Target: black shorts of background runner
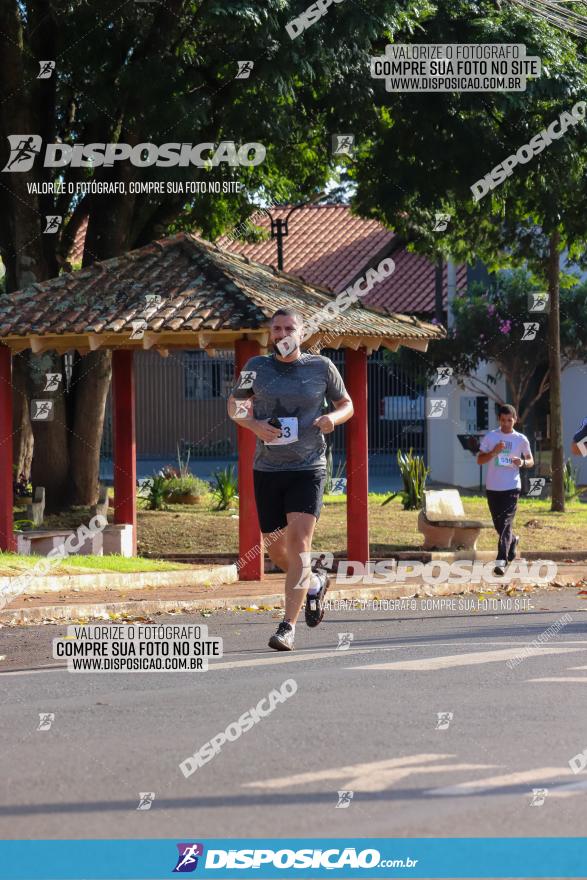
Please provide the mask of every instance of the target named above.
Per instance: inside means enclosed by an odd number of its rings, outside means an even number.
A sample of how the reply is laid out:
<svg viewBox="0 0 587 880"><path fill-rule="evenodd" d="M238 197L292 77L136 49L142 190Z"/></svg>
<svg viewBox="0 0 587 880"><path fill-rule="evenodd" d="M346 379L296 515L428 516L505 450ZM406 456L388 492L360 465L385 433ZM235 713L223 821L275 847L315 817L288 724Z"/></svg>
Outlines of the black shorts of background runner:
<svg viewBox="0 0 587 880"><path fill-rule="evenodd" d="M309 513L319 518L326 477L325 470L305 470L272 472L253 469L255 497L260 527L263 533L269 533L287 526L287 513Z"/></svg>
<svg viewBox="0 0 587 880"><path fill-rule="evenodd" d="M486 489L486 493L489 507L495 529L498 534L498 543L497 560L507 561L511 545L514 537L512 527L517 507L518 500L520 493L520 489L498 491Z"/></svg>

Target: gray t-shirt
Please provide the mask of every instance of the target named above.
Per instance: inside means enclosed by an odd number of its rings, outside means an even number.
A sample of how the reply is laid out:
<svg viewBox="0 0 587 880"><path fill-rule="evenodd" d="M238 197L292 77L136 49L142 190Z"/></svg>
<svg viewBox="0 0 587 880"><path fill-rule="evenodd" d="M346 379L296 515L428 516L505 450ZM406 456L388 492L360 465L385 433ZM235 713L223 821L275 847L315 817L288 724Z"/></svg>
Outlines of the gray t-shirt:
<svg viewBox="0 0 587 880"><path fill-rule="evenodd" d="M332 362L326 357L304 353L295 361L290 363L279 362L274 355L253 357L244 366L243 371L253 371L256 376L252 379L253 405L253 414L256 419L265 420L275 416L281 420L283 425L281 441L289 440L297 435L297 440L276 445L267 445L257 437L253 468L260 471L311 470L325 469L326 464L324 435L311 423L325 412L324 401L338 401L347 394L341 375Z"/></svg>

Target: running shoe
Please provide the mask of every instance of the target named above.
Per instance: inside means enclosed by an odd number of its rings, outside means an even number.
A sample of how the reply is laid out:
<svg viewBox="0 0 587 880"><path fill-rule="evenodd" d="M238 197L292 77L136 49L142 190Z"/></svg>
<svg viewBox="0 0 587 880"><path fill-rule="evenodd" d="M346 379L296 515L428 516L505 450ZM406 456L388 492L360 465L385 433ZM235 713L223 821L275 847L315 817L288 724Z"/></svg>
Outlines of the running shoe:
<svg viewBox="0 0 587 880"><path fill-rule="evenodd" d="M494 576L496 576L501 577L505 575L505 562L500 562L494 567L493 572Z"/></svg>
<svg viewBox="0 0 587 880"><path fill-rule="evenodd" d="M294 631L291 625L287 621L282 621L279 625L275 634L269 640L268 645L273 649L280 651L289 651L294 650Z"/></svg>
<svg viewBox="0 0 587 880"><path fill-rule="evenodd" d="M318 592L312 595L307 594L305 608L305 618L306 624L310 627L315 627L320 624L324 616L324 598L330 585L330 580L327 570L317 565L312 571L318 578L320 582L320 587Z"/></svg>
<svg viewBox="0 0 587 880"><path fill-rule="evenodd" d="M520 536L515 535L513 539L510 548L508 555L508 562L512 562L516 558L518 545L520 540Z"/></svg>

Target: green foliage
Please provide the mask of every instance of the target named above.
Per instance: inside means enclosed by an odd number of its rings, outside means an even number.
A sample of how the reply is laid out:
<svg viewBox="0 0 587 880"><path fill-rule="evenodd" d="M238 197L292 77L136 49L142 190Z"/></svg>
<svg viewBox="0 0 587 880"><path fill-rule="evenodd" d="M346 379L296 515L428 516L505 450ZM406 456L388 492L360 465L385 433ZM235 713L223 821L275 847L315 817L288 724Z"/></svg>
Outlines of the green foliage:
<svg viewBox="0 0 587 880"><path fill-rule="evenodd" d="M326 478L324 490L324 494L332 494L333 489L337 482L344 474L345 468L345 464L344 460L341 460L338 465L335 472L334 471L332 449L332 445L328 444L326 452Z"/></svg>
<svg viewBox="0 0 587 880"><path fill-rule="evenodd" d="M167 508L165 504L169 479L160 474L155 474L142 483L139 495L145 498L148 510L163 510Z"/></svg>
<svg viewBox="0 0 587 880"><path fill-rule="evenodd" d="M563 480L565 499L569 501L572 500L580 494L577 487L578 469L574 467L572 462L569 458L565 463L563 476Z"/></svg>
<svg viewBox="0 0 587 880"><path fill-rule="evenodd" d="M216 499L216 503L215 510L227 510L238 497L238 479L233 465L232 465L214 473L215 484L211 490Z"/></svg>
<svg viewBox="0 0 587 880"><path fill-rule="evenodd" d="M175 497L186 495L205 496L209 494L210 488L208 483L189 473L187 476L173 477L166 481L165 496L171 503Z"/></svg>
<svg viewBox="0 0 587 880"><path fill-rule="evenodd" d="M422 507L426 482L430 469L425 466L424 457L413 454L413 450L411 447L408 453L403 453L401 449L397 451L397 459L404 487L402 491L394 493L383 502L382 507L399 495L402 501L403 510L416 510Z"/></svg>
<svg viewBox="0 0 587 880"><path fill-rule="evenodd" d="M446 339L431 343L425 358L404 348L388 358L407 367L416 365L426 371L429 383L433 383L438 366L452 366L455 378L462 388L484 361L492 360L496 368L489 374L485 386L478 378L468 384L475 393L488 395L498 402L503 402L496 391L497 379L504 376L508 389L508 398L516 407L523 425L536 404L548 390L547 314L528 312L528 294L546 290L538 278L525 269L499 272L487 287L477 283L468 290L459 291L453 302L454 325L448 330ZM585 360L587 351L587 324L584 319L587 309L587 282L577 284L576 277L566 276L560 293L561 333L561 365L563 370L574 360ZM521 341L526 322L538 322L539 329L535 340Z"/></svg>

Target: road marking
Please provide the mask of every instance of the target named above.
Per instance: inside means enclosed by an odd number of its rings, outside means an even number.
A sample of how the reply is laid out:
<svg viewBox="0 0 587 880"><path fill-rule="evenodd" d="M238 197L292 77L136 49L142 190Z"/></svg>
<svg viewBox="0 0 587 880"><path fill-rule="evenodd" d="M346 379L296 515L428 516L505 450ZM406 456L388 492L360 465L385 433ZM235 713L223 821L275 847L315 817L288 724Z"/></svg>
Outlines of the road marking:
<svg viewBox="0 0 587 880"><path fill-rule="evenodd" d="M433 645L429 642L384 645L373 647L355 647L344 651L336 650L336 645L316 651L305 649L291 653L283 652L272 652L265 656L232 661L216 662L210 661L208 671L251 667L300 662L304 660L315 660L347 657L359 654L369 654L384 651L441 648L454 648L454 641L438 642ZM404 661L393 661L389 664L379 664L351 667L344 667L356 669L419 668L418 664L424 664L423 669L443 668L444 661L451 658L441 657L429 659ZM50 672L67 671L67 665L55 665L28 669L0 671L0 677L36 674ZM508 656L516 657L520 656L520 650L526 645L514 640L487 641L482 644L495 646L510 645L516 646ZM565 651L584 650L587 642L568 642L564 644L580 644L583 648L544 648L545 653L564 653ZM469 662L489 662L488 655L504 653L503 652L477 652L486 659L456 663L446 663L447 666L469 665ZM478 640L468 642L459 642L460 646L473 645L478 646ZM464 658L474 656L473 654L458 654L455 658ZM531 656L538 655L541 649L536 649ZM431 662L439 665L430 666ZM178 669L177 674L182 674Z"/></svg>
<svg viewBox="0 0 587 880"><path fill-rule="evenodd" d="M499 662L520 657L525 645L521 645L517 647L493 651L483 651L457 654L438 657L433 657L416 660L403 660L359 666L347 667L356 670L390 670L394 669L416 671L427 671L495 662ZM553 654L560 654L584 650L584 648L578 647L548 646L550 647L533 647L531 657Z"/></svg>
<svg viewBox="0 0 587 880"><path fill-rule="evenodd" d="M457 756L446 754L419 754L417 755L314 771L260 781L245 783L243 787L269 790L330 780L340 780L343 787L349 790L368 792L384 791L396 783L412 775L437 772L452 772L468 770L482 770L493 769L497 765L461 763L463 764L437 764L442 760L451 759Z"/></svg>
<svg viewBox="0 0 587 880"><path fill-rule="evenodd" d="M572 677L553 677L533 678L525 680L527 682L553 682L576 683L587 683L587 676L579 677Z"/></svg>
<svg viewBox="0 0 587 880"><path fill-rule="evenodd" d="M479 780L466 782L446 787L432 789L424 793L425 795L444 796L456 796L471 795L509 786L525 784L536 786L550 779L563 777L570 772L568 768L555 767L547 767L531 770L521 771L504 774Z"/></svg>

